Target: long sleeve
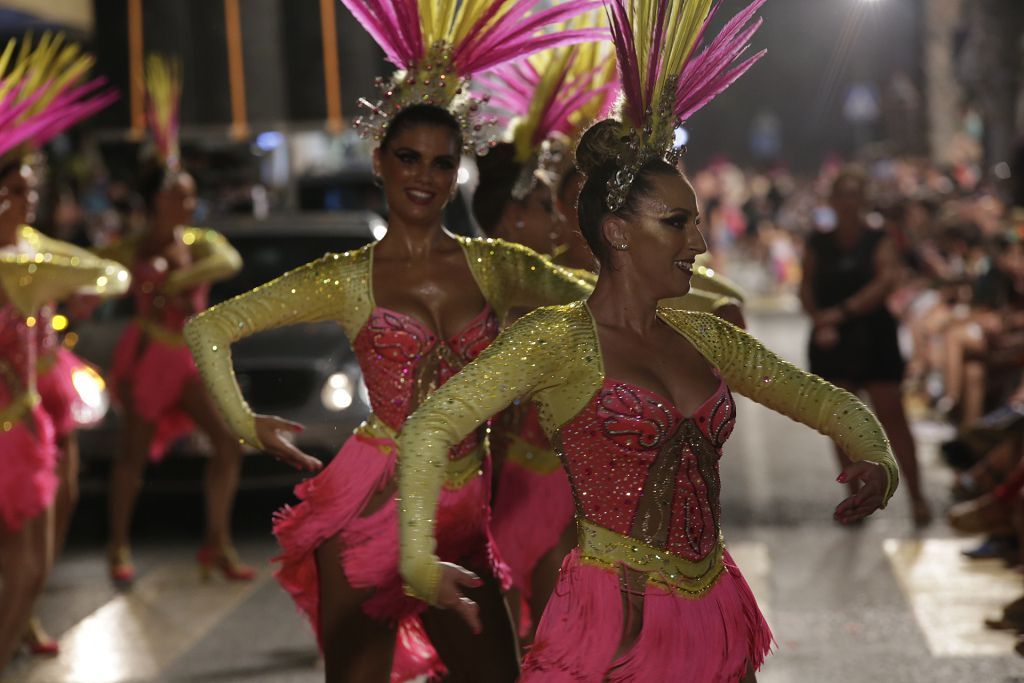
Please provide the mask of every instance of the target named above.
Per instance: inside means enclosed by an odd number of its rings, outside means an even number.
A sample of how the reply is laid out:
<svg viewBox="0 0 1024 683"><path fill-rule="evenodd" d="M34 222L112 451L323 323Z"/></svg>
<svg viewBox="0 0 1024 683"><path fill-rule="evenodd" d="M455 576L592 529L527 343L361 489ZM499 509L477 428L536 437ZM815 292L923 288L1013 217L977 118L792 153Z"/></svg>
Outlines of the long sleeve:
<svg viewBox="0 0 1024 683"><path fill-rule="evenodd" d="M734 390L769 408L818 431L834 440L852 460L875 462L884 468L888 476L885 503L890 499L898 484L898 469L885 433L876 416L854 395L781 359L754 337L730 324L711 315L662 308L659 314L690 341L721 372L724 379Z"/></svg>
<svg viewBox="0 0 1024 683"><path fill-rule="evenodd" d="M486 298L503 314L512 309L532 309L544 306L566 304L586 298L593 289L593 284L572 271L556 265L536 252L524 246L497 239L466 239L464 243L470 267Z"/></svg>
<svg viewBox="0 0 1024 683"><path fill-rule="evenodd" d="M215 282L229 278L239 272L242 266L242 260L240 255L223 236L213 230L190 228L185 232L184 241L190 246L195 260L187 267L175 271L169 275L163 289L165 293L173 295L200 285Z"/></svg>
<svg viewBox="0 0 1024 683"><path fill-rule="evenodd" d="M62 242L36 234L28 243L37 253L31 254L8 252L0 255L0 283L8 300L24 315L32 315L43 305L53 301L60 301L74 294L89 294L106 297L120 295L127 291L130 283L130 274L120 263L101 258Z"/></svg>
<svg viewBox="0 0 1024 683"><path fill-rule="evenodd" d="M212 307L189 320L184 328L184 334L208 390L235 434L245 442L261 448L255 429L254 416L244 399L233 372L230 344L261 331L306 322L338 320L350 335L352 329L345 323L366 317L370 306L366 277L364 253L360 251L344 254L330 254L294 270L266 284Z"/></svg>
<svg viewBox="0 0 1024 683"><path fill-rule="evenodd" d="M477 358L430 396L404 424L398 440L398 473L400 548L400 569L409 593L429 603L435 603L440 572L434 535L435 515L450 449L478 426L510 404L514 399L531 395L544 388L565 382L567 352L560 340L559 329L564 327L565 314L558 308L537 310L525 316L508 328Z"/></svg>

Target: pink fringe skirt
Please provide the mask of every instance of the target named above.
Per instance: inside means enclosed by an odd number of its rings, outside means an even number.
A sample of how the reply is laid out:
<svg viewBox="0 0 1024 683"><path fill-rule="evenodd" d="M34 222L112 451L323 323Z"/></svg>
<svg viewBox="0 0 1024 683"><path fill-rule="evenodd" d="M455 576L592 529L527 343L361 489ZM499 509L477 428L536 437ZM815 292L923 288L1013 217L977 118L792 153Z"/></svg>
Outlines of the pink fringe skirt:
<svg viewBox="0 0 1024 683"><path fill-rule="evenodd" d="M537 564L543 556L554 548L574 519L574 505L568 477L561 466L549 473L540 473L512 460L505 460L499 475L493 510L493 534L502 557L509 567L513 586L520 590L525 600L531 596L531 577Z"/></svg>
<svg viewBox="0 0 1024 683"><path fill-rule="evenodd" d="M186 344L171 345L145 335L137 323L133 322L126 327L117 345L110 374L111 391L121 404L156 427L149 455L151 461L158 462L163 459L169 446L178 438L192 431L194 427L192 420L180 407L181 397L188 383L200 381L199 371ZM129 395L121 395L124 387L129 387Z"/></svg>
<svg viewBox="0 0 1024 683"><path fill-rule="evenodd" d="M57 458L53 425L48 414L38 405L31 411L32 427L24 419L14 424L10 430L4 431L0 426L0 525L8 531L17 532L26 521L38 515L53 504L59 483L56 471ZM7 405L9 398L6 387L0 384L0 406Z"/></svg>
<svg viewBox="0 0 1024 683"><path fill-rule="evenodd" d="M287 506L275 514L273 530L281 548L275 577L309 619L319 639L319 588L315 552L324 542L336 537L343 549L338 559L350 584L356 588L374 588L373 596L362 605L367 616L399 626L392 676L392 681L443 673L443 666L428 639L419 618L427 604L405 595L399 569L397 505L394 496L372 513L361 515L373 495L386 489L394 477L397 448L394 440L357 433L348 439L340 451L322 472L298 485L294 492L301 502L294 506ZM438 554L444 561L459 562L507 579L507 570L495 554L489 531L489 471L456 490L442 489L437 516Z"/></svg>
<svg viewBox="0 0 1024 683"><path fill-rule="evenodd" d="M73 381L74 373L84 368L96 369L61 345L57 350L53 363L46 371L39 374L37 380L37 386L44 410L48 413L52 421L58 438L65 437L78 428L91 426L101 421L105 413L105 405L93 405L80 394Z"/></svg>
<svg viewBox="0 0 1024 683"><path fill-rule="evenodd" d="M580 562L579 551L574 549L564 561L558 585L541 620L536 638L524 664L521 683L590 683L600 681L640 683L670 681L702 683L738 683L749 665L758 670L772 646L774 638L747 584L727 551L724 556L726 568L713 587L700 598L685 597L648 584L644 596L643 624L638 638L624 655L614 659L623 634L623 614L620 581L617 572Z"/></svg>

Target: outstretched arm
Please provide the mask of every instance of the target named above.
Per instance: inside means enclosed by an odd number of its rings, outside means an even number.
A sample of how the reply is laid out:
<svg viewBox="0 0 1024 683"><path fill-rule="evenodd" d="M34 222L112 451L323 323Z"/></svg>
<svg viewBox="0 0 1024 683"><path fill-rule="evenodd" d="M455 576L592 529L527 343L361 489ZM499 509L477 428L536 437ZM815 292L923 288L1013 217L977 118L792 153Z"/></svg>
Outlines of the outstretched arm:
<svg viewBox="0 0 1024 683"><path fill-rule="evenodd" d="M85 294L105 297L122 295L130 285L130 274L120 263L99 257L66 243L33 232L31 243L36 254L25 254L6 252L0 255L0 283L8 300L24 315L33 315L41 306L54 301L61 301L75 294Z"/></svg>
<svg viewBox="0 0 1024 683"><path fill-rule="evenodd" d="M244 399L233 372L231 344L261 331L300 323L336 319L339 310L346 304L343 288L338 283L347 279L338 273L337 261L340 255L329 255L294 270L266 284L212 307L189 320L185 327L184 334L201 373L205 385L233 431L243 441L259 448L265 447L257 433L255 416Z"/></svg>
<svg viewBox="0 0 1024 683"><path fill-rule="evenodd" d="M185 291L204 284L217 282L231 277L241 270L242 264L241 256L222 235L212 230L189 228L184 237L191 248L194 258L193 263L186 267L176 270L169 275L163 287L164 292L171 295Z"/></svg>
<svg viewBox="0 0 1024 683"><path fill-rule="evenodd" d="M880 423L873 413L854 395L781 359L754 337L730 324L710 315L676 311L663 311L665 319L690 340L707 359L720 370L724 379L734 390L771 409L815 429L834 440L852 460L876 463L885 473L876 507L884 507L898 485L898 469L888 440Z"/></svg>

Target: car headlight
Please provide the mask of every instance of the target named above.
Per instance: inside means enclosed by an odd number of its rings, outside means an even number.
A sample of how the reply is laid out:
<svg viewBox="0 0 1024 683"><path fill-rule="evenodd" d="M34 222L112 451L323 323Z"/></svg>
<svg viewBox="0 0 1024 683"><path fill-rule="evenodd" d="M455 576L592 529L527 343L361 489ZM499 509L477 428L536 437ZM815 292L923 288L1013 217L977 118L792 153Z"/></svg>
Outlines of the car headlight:
<svg viewBox="0 0 1024 683"><path fill-rule="evenodd" d="M321 394L322 405L329 411L338 412L346 409L353 404L353 390L352 381L348 375L342 372L338 372L331 375L324 384Z"/></svg>

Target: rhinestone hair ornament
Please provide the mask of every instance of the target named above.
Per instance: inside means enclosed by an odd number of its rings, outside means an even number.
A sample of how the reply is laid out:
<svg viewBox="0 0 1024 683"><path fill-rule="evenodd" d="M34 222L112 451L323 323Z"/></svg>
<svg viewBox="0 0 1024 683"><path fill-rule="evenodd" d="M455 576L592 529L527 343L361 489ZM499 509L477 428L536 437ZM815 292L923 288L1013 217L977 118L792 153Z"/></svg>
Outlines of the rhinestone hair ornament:
<svg viewBox="0 0 1024 683"><path fill-rule="evenodd" d="M491 94L491 104L499 112L498 120L511 134L516 160L523 168L513 188L512 197L518 200L525 199L540 181L553 185L571 157L572 141L585 126L595 119L608 114L618 90L614 56L608 39L557 48L538 53L525 60L504 65L477 78L478 84ZM591 12L570 22L573 28L594 27L605 31L603 13Z"/></svg>
<svg viewBox="0 0 1024 683"><path fill-rule="evenodd" d="M616 53L622 91L616 119L620 132L607 160L619 169L608 182L607 208L614 213L624 204L634 180L644 165L655 159L662 159L675 166L684 150L674 146L674 129L724 91L765 55L763 50L738 62L763 20L754 16L766 0L755 0L731 19L711 42L698 53L710 23L722 3L718 0L604 0Z"/></svg>
<svg viewBox="0 0 1024 683"><path fill-rule="evenodd" d="M341 0L385 52L386 57L399 68L390 79L377 79L382 98L377 102L359 100L366 113L353 121L362 137L381 142L392 120L403 109L414 104L427 104L448 110L458 120L463 132L465 154L484 154L496 143L496 119L484 112L484 102L468 93L468 81L473 75L546 49L600 38L600 32L593 29L559 29L558 25L580 14L600 7L600 0L565 0L545 9L537 9L543 0Z"/></svg>
<svg viewBox="0 0 1024 683"><path fill-rule="evenodd" d="M16 38L9 41L0 56L0 163L5 165L24 158L67 129L110 105L119 97L117 91L107 87L105 78L86 79L95 59L75 44L66 42L62 34L44 33L34 45L31 37L22 40L19 47Z"/></svg>

